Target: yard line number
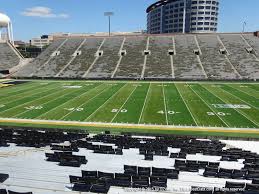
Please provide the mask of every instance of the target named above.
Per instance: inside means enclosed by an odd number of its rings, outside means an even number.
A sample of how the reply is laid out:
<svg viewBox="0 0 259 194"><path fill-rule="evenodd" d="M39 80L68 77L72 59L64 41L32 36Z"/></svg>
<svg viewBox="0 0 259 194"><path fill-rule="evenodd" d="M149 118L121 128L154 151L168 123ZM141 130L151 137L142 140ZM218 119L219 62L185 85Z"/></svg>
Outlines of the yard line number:
<svg viewBox="0 0 259 194"><path fill-rule="evenodd" d="M218 112L217 113L211 112L207 112L207 115L212 116L218 115L219 116L227 116L232 115L230 113Z"/></svg>
<svg viewBox="0 0 259 194"><path fill-rule="evenodd" d="M171 111L167 111L167 114L171 115L180 114L180 112ZM164 114L166 113L162 110L157 112L159 114Z"/></svg>
<svg viewBox="0 0 259 194"><path fill-rule="evenodd" d="M23 107L27 110L39 110L44 108L41 106L29 106L27 107Z"/></svg>
<svg viewBox="0 0 259 194"><path fill-rule="evenodd" d="M64 108L65 110L70 111L80 112L84 110L84 108L82 108L78 107L78 108L73 107L71 108Z"/></svg>
<svg viewBox="0 0 259 194"><path fill-rule="evenodd" d="M112 109L111 112L114 113L120 112L123 113L127 113L129 111L126 109L121 109L123 110L116 109Z"/></svg>

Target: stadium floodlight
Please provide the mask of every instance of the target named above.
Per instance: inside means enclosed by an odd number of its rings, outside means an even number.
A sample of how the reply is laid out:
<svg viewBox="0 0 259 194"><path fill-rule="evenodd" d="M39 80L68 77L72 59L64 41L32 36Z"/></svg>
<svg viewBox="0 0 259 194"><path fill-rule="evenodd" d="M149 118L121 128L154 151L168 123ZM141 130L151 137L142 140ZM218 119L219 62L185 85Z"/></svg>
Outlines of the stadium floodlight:
<svg viewBox="0 0 259 194"><path fill-rule="evenodd" d="M111 34L111 19L110 19L112 15L113 17L114 13L115 12L104 12L104 16L107 16L109 21L109 37Z"/></svg>

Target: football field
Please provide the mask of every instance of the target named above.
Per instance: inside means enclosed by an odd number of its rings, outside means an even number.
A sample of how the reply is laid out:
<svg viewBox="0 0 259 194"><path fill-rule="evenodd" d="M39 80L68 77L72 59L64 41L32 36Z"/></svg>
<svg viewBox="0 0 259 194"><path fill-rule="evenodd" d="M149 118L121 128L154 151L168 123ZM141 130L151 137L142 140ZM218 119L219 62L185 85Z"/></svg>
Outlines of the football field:
<svg viewBox="0 0 259 194"><path fill-rule="evenodd" d="M159 125L178 126L218 127L231 128L255 128L259 129L259 84L255 83L187 82L147 82L101 81L45 81L30 81L18 84L4 86L0 87L0 118L27 119L61 121L73 121L97 123L110 123Z"/></svg>

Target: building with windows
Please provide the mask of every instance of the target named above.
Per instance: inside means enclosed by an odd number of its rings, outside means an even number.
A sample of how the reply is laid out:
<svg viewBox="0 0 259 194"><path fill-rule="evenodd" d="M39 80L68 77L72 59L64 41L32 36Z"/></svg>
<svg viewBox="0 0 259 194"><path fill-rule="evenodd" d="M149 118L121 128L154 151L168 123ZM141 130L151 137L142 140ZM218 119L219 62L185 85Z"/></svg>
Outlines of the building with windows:
<svg viewBox="0 0 259 194"><path fill-rule="evenodd" d="M147 13L147 32L151 34L172 33L209 33L217 31L218 18L219 6L219 0L161 0L149 6L146 11Z"/></svg>

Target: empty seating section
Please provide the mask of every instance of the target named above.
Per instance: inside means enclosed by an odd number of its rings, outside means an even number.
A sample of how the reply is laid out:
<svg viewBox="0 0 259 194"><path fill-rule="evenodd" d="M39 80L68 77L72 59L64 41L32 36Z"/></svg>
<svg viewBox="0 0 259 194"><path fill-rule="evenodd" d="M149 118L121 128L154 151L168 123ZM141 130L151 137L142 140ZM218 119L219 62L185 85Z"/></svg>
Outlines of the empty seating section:
<svg viewBox="0 0 259 194"><path fill-rule="evenodd" d="M41 67L34 75L40 77L55 77L55 75L59 73L69 61L72 57L72 56L83 40L84 39L78 38L73 38L67 40L58 51L60 52L59 54L54 56L50 59L48 63Z"/></svg>
<svg viewBox="0 0 259 194"><path fill-rule="evenodd" d="M143 53L146 48L147 41L147 37L127 37L122 50L126 50L126 54L127 55L123 56L117 71L115 75L115 78L140 78L143 69L144 61L144 57Z"/></svg>
<svg viewBox="0 0 259 194"><path fill-rule="evenodd" d="M172 37L161 37L157 36L159 37L151 37L150 40L149 45L149 49L151 52L151 54L147 56L147 60L146 65L144 78L172 78L172 69L170 56L168 53L169 50L173 50L173 42Z"/></svg>
<svg viewBox="0 0 259 194"><path fill-rule="evenodd" d="M248 43L254 50L256 55L259 57L259 38L251 34L244 34L243 36L244 38Z"/></svg>
<svg viewBox="0 0 259 194"><path fill-rule="evenodd" d="M259 61L256 60L255 56L254 56L246 51L246 49L248 46L239 34L233 35L224 34L220 35L219 35L223 43L228 51L230 55L228 56L230 60L241 76L246 79L255 79L259 77Z"/></svg>
<svg viewBox="0 0 259 194"><path fill-rule="evenodd" d="M175 39L176 55L174 55L173 60L175 75L178 79L205 79L205 76L200 65L196 55L195 56L194 50L197 50L198 48L195 42L194 36L190 35L179 35L174 37Z"/></svg>
<svg viewBox="0 0 259 194"><path fill-rule="evenodd" d="M100 56L92 67L90 71L86 76L86 77L91 78L110 78L112 75L116 67L119 60L119 53L123 40L122 36L118 38L106 38L105 42L104 43L100 49L103 53L102 56Z"/></svg>
<svg viewBox="0 0 259 194"><path fill-rule="evenodd" d="M14 76L19 77L49 77L91 79L163 79L190 80L194 79L227 80L235 80L246 79L253 80L259 78L259 39L251 34L202 34L197 35L178 35L168 36L164 35L150 36L134 36L102 37L74 38L56 40L34 60L30 63L22 67ZM17 64L19 57L17 56L10 57L11 55L6 53L7 48L11 50L7 44L0 44L0 70L7 67L8 64ZM77 55L73 55L77 50L79 51ZM145 54L145 50L151 51ZM9 51L14 55L16 55L13 51Z"/></svg>
<svg viewBox="0 0 259 194"><path fill-rule="evenodd" d="M220 53L220 49L223 49L223 47L220 43L215 35L198 35L197 38L202 54L200 57L203 66L206 72L209 79L236 79L240 77L235 73L235 71L231 65L227 60L225 55Z"/></svg>
<svg viewBox="0 0 259 194"><path fill-rule="evenodd" d="M8 70L15 66L19 64L20 59L19 58L9 45L6 43L0 43L0 70Z"/></svg>
<svg viewBox="0 0 259 194"><path fill-rule="evenodd" d="M33 72L34 73L43 65L50 59L51 55L65 40L64 39L60 39L55 41L50 45L36 58L30 63L19 70L15 75L15 76L22 77L28 77L33 76Z"/></svg>
<svg viewBox="0 0 259 194"><path fill-rule="evenodd" d="M71 63L59 76L60 77L74 78L78 77L82 77L87 71L94 61L97 50L101 44L103 40L103 38L90 38L86 40L86 41L79 50L81 53L80 55L75 57L75 58Z"/></svg>

